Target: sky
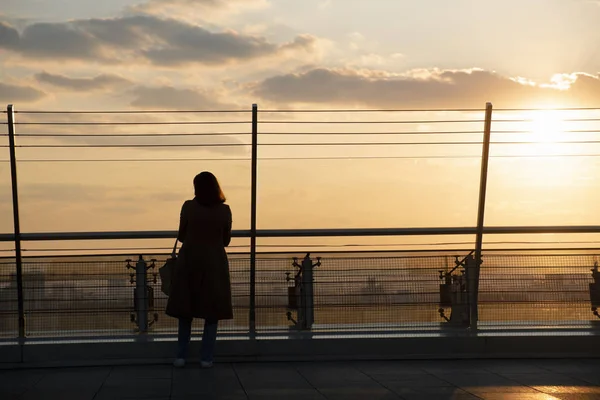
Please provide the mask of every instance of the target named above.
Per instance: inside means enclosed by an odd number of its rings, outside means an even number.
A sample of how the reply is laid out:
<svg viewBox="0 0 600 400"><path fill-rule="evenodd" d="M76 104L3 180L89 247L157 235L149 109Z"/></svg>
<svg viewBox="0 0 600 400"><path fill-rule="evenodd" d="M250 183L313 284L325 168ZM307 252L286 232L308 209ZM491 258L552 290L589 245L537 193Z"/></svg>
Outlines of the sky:
<svg viewBox="0 0 600 400"><path fill-rule="evenodd" d="M508 0L500 2L465 0L305 0L106 0L97 2L73 0L0 0L0 104L14 104L17 111L114 110L247 110L256 102L260 110L357 109L483 109L489 100L495 108L600 107L600 2L595 0ZM481 141L483 111L458 112L424 111L416 113L260 113L260 133L286 133L261 136L260 158L281 158L259 162L259 228L310 228L475 226L481 149L479 145L346 145L353 142ZM249 158L248 113L199 114L69 115L17 113L17 122L96 121L108 122L227 121L240 124L131 126L17 126L17 134L63 134L67 137L19 137L19 144L228 144L232 147L106 148L18 148L18 159L105 159L226 158L230 161L100 162L19 162L22 231L175 230L181 201L192 196L191 181L196 172L211 170L219 177L234 211L234 229L249 228L250 172ZM598 132L571 134L572 130L598 131L599 123L566 120L600 118L597 111L495 112L494 119L531 119L526 123L494 123L493 130L525 131L533 146L492 145L486 223L490 225L574 225L600 224L596 178L599 169ZM0 161L0 232L12 231L9 164ZM179 137L80 137L84 134L209 133L237 133L231 136ZM400 124L381 121L411 121L474 120L478 122ZM306 142L346 142L341 146L306 146ZM425 135L437 131L468 131L472 134ZM381 132L416 131L424 135L385 135ZM534 157L554 154L570 154L561 158ZM272 143L301 143L296 146L276 146ZM0 148L3 160L8 160L7 148ZM331 124L339 120L368 123ZM555 143L570 140L586 142L577 144ZM515 155L534 155L529 158L510 158ZM516 133L506 140L522 140ZM343 157L337 160L306 159Z"/></svg>

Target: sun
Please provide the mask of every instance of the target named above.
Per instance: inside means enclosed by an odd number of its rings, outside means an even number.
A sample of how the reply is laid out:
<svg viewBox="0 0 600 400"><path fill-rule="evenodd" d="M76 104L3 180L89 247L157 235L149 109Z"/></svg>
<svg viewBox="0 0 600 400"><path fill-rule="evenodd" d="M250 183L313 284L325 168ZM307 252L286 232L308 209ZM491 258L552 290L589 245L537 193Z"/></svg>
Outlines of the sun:
<svg viewBox="0 0 600 400"><path fill-rule="evenodd" d="M516 153L522 155L540 156L544 157L555 155L562 154L565 149L566 141L566 126L565 115L557 110L537 110L522 114L524 121L521 125L521 133L514 137L516 141L524 144L519 144Z"/></svg>
<svg viewBox="0 0 600 400"><path fill-rule="evenodd" d="M527 141L527 153L543 156L544 155L553 155L561 153L561 148L564 148L565 136L565 120L559 111L555 110L541 110L531 113L527 118L526 129Z"/></svg>
<svg viewBox="0 0 600 400"><path fill-rule="evenodd" d="M580 129L578 125L573 125L578 116L572 112L563 110L546 109L527 112L523 112L520 117L522 121L518 132L512 137L516 145L511 146L511 155L515 156L520 159L515 165L519 165L518 175L535 186L567 187L578 172L579 165L578 159L570 155L583 152L582 145L572 143L572 129Z"/></svg>

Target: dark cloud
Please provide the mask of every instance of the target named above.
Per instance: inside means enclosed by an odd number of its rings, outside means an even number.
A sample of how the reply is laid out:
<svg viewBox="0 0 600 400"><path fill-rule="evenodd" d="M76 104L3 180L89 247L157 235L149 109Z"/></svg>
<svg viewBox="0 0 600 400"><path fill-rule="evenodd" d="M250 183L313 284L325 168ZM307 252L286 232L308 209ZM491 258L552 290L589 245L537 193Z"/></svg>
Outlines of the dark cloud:
<svg viewBox="0 0 600 400"><path fill-rule="evenodd" d="M373 71L341 70L318 68L303 73L282 75L269 78L257 84L254 89L254 94L269 101L288 103L330 103L363 106L382 107L404 106L413 107L480 107L489 100L498 106L509 106L555 99L568 104L576 104L581 103L597 105L600 101L600 78L581 74L563 76L574 81L569 90L560 90L555 87L525 83L492 72L479 70L461 71L418 71L409 76L397 76Z"/></svg>
<svg viewBox="0 0 600 400"><path fill-rule="evenodd" d="M144 59L154 64L174 66L190 63L214 65L278 55L289 50L311 51L315 39L309 36L300 36L290 43L279 44L271 43L264 38L240 34L232 31L220 32L212 32L200 26L172 19L165 19L148 15L139 15L119 18L79 20L56 24L38 23L27 26L21 34L15 29L6 24L0 25L0 48L11 50L28 57L64 59L90 59L106 62L123 62L133 59Z"/></svg>
<svg viewBox="0 0 600 400"><path fill-rule="evenodd" d="M23 102L32 102L41 99L46 94L39 90L29 86L22 86L6 84L0 83L0 102L4 103Z"/></svg>
<svg viewBox="0 0 600 400"><path fill-rule="evenodd" d="M130 81L117 75L104 74L91 78L71 78L61 75L43 72L35 75L36 79L40 82L49 84L54 86L76 91L86 91L111 88L130 84Z"/></svg>
<svg viewBox="0 0 600 400"><path fill-rule="evenodd" d="M223 104L216 100L215 96L207 92L201 92L189 89L180 89L169 86L153 87L147 87L141 86L131 90L135 97L131 104L132 106L145 109L171 109L175 110L206 109L220 109L225 108Z"/></svg>
<svg viewBox="0 0 600 400"><path fill-rule="evenodd" d="M14 28L4 23L0 23L0 47L20 53L27 56L39 58L69 58L84 59L97 57L99 53L99 44L92 35L78 28L75 24L69 23L37 23L29 25L25 28L21 34Z"/></svg>
<svg viewBox="0 0 600 400"><path fill-rule="evenodd" d="M17 49L19 42L19 35L18 31L9 25L4 23L0 21L0 46L5 48L12 49Z"/></svg>

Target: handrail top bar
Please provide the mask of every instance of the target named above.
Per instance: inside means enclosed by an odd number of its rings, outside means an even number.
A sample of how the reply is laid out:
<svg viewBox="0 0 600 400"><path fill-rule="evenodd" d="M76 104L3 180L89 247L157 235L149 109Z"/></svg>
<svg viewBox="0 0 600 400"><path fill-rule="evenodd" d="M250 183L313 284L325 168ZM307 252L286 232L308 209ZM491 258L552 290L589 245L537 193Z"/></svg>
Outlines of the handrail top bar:
<svg viewBox="0 0 600 400"><path fill-rule="evenodd" d="M379 236L423 236L446 235L474 235L477 231L476 227L420 227L418 228L363 228L341 229L259 229L256 233L257 237L265 238L286 237L356 237ZM46 232L24 233L20 235L22 241L52 241L75 240L109 240L132 239L172 239L176 237L177 231L106 231L102 232ZM484 234L517 234L600 233L600 225L585 225L583 226L492 226L484 228ZM238 238L251 238L251 230L233 230L232 236ZM15 235L11 233L0 234L0 242L15 241Z"/></svg>

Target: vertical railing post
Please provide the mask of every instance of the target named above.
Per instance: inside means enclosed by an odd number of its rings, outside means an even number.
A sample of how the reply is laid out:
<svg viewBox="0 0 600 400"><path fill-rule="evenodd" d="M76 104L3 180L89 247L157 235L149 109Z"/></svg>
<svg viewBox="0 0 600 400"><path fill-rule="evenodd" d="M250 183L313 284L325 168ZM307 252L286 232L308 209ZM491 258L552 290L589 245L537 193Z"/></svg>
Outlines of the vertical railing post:
<svg viewBox="0 0 600 400"><path fill-rule="evenodd" d="M137 320L140 336L140 340L144 340L148 330L148 297L147 274L147 265L142 255L140 255L135 267L136 273L136 281L135 300L137 312Z"/></svg>
<svg viewBox="0 0 600 400"><path fill-rule="evenodd" d="M15 255L18 310L18 334L19 342L23 343L25 336L24 294L23 287L23 273L21 241L20 223L19 216L19 203L17 174L15 136L14 107L12 104L7 106L8 131L11 175L12 191L13 218L14 226Z"/></svg>
<svg viewBox="0 0 600 400"><path fill-rule="evenodd" d="M470 318L471 330L475 332L477 330L478 318L478 302L479 280L482 262L482 248L485 210L488 170L491 129L492 114L493 106L489 101L486 105L485 114L483 144L482 148L481 169L479 196L476 237L475 250L475 261L476 265L473 272L469 278L471 281L469 285L471 289L470 294Z"/></svg>
<svg viewBox="0 0 600 400"><path fill-rule="evenodd" d="M256 336L256 239L257 199L257 161L258 139L258 108L257 104L252 104L252 126L251 159L251 202L250 225L250 276L249 323L249 332L251 337Z"/></svg>
<svg viewBox="0 0 600 400"><path fill-rule="evenodd" d="M301 307L303 310L303 318L298 318L302 325L302 329L307 330L311 330L314 323L314 268L321 265L319 256L314 264L308 252L301 265L302 276L301 297Z"/></svg>

